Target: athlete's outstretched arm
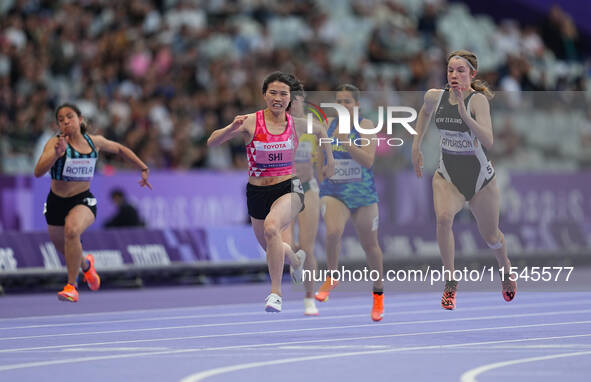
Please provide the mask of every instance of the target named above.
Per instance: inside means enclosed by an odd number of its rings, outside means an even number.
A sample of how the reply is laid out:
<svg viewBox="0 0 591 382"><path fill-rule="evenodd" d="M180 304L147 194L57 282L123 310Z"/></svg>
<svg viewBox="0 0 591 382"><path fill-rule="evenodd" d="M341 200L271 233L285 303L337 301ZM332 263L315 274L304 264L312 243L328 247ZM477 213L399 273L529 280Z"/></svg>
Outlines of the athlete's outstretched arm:
<svg viewBox="0 0 591 382"><path fill-rule="evenodd" d="M53 166L57 159L58 159L64 154L66 150L69 137L65 136L60 136L56 137L53 137L47 142L41 155L35 167L34 172L35 177L40 177L46 173Z"/></svg>
<svg viewBox="0 0 591 382"><path fill-rule="evenodd" d="M490 113L490 106L487 98L482 94L478 93L473 95L470 105L471 111L475 113L475 118L472 118L471 113L467 111L464 102L458 102L458 110L461 117L481 143L486 149L490 149L493 144L493 136L492 123ZM454 88L453 90L458 98L462 95Z"/></svg>
<svg viewBox="0 0 591 382"><path fill-rule="evenodd" d="M334 169L335 163L331 144L324 144L320 145L323 149L323 156L319 155L323 160L322 165L324 162L324 158L326 158L326 165L323 166L322 171L322 178L329 178L334 175ZM319 142L327 142L328 138L327 131L324 125L320 123L315 121L313 124L313 131L316 136L319 140Z"/></svg>
<svg viewBox="0 0 591 382"><path fill-rule="evenodd" d="M369 139L370 143L369 145L360 147L353 144L344 144L343 147L345 147L353 159L364 167L369 169L373 166L374 162L377 145L375 138L376 138L376 134L365 134L362 138ZM372 121L368 119L363 119L360 124L363 129L369 130L374 128L374 125ZM349 142L349 137L345 134L338 134L337 136L340 142Z"/></svg>
<svg viewBox="0 0 591 382"><path fill-rule="evenodd" d="M128 161L136 165L141 171L141 179L139 182L140 186L146 186L150 189L152 189L152 185L148 182L149 170L148 166L129 148L117 142L109 140L99 135L93 135L91 138L97 149L118 155Z"/></svg>
<svg viewBox="0 0 591 382"><path fill-rule="evenodd" d="M240 134L244 135L248 134L250 139L249 129L250 125L254 122L255 118L250 114L248 115L239 115L235 117L232 123L225 127L221 129L216 130L212 133L207 142L207 146L216 146L220 145L236 136Z"/></svg>
<svg viewBox="0 0 591 382"><path fill-rule="evenodd" d="M422 177L422 171L424 163L423 155L421 151L421 147L422 141L428 129L430 121L442 91L439 89L431 89L424 95L424 103L419 112L415 129L417 132L413 139L412 154L412 160L413 166L418 177Z"/></svg>

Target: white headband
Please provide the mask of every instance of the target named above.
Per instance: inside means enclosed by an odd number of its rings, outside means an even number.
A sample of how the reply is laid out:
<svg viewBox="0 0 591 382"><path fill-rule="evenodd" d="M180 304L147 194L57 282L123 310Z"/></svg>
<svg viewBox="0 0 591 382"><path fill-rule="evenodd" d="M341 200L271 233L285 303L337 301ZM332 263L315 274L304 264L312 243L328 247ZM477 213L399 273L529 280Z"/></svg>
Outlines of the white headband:
<svg viewBox="0 0 591 382"><path fill-rule="evenodd" d="M457 58L462 60L466 62L469 67L474 71L476 71L476 70L472 64L465 58L461 56L457 55L453 56L452 56L449 61L451 61L451 59Z"/></svg>

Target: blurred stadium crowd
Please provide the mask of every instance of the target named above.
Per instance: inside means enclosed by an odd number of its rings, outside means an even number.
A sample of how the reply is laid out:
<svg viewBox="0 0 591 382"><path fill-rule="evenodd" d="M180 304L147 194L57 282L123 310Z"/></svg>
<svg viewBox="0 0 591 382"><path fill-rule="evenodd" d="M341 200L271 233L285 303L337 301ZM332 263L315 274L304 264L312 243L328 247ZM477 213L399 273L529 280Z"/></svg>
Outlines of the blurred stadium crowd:
<svg viewBox="0 0 591 382"><path fill-rule="evenodd" d="M474 14L462 3L439 0L303 0L285 1L263 0L2 0L0 12L0 174L31 173L37 156L48 138L54 133L54 109L60 102L75 101L89 121L92 130L131 147L152 168L182 169L203 168L224 169L247 166L241 142L209 150L204 142L213 130L227 125L236 114L250 112L261 106L260 88L264 75L278 69L295 73L310 91L330 91L339 83L353 83L364 91L394 94L406 91L422 91L445 84L445 52L464 47L479 55L479 75L507 100L493 115L496 141L492 158L511 168L575 170L591 165L591 111L590 107L591 62L584 49L576 26L570 16L555 6L538 25L522 25L514 19L495 23L490 17ZM553 91L562 101L558 107L538 107L521 94L538 90ZM396 168L409 167L409 155L397 155ZM566 108L574 98L580 101L579 107ZM432 145L437 145L437 135L431 134ZM396 153L383 154L383 161ZM114 162L108 157L103 166Z"/></svg>

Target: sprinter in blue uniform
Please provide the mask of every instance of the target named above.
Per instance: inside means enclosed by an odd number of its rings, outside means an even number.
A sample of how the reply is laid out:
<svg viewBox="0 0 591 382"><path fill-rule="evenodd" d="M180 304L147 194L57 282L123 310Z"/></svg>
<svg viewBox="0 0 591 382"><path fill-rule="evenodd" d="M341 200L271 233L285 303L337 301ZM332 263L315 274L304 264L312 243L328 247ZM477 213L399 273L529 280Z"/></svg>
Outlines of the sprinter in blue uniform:
<svg viewBox="0 0 591 382"><path fill-rule="evenodd" d="M384 309L383 300L383 254L378 243L379 216L378 211L378 198L372 169L377 145L374 134L361 136L351 125L350 134L340 134L338 128L338 119L328 119L329 128L328 134L332 139L332 146L335 165L335 175L323 180L320 186L321 210L326 226L326 251L328 270L337 270L342 236L347 221L351 218L357 232L360 243L365 252L370 270L377 271L380 278L373 283L373 305L371 313L372 321L382 321ZM337 87L336 102L346 108L352 118L354 107L359 107L360 91L354 85L347 84ZM328 277L314 297L319 301L327 301L331 291L339 282ZM372 120L359 117L359 126L367 130L374 128ZM359 145L355 145L356 139Z"/></svg>

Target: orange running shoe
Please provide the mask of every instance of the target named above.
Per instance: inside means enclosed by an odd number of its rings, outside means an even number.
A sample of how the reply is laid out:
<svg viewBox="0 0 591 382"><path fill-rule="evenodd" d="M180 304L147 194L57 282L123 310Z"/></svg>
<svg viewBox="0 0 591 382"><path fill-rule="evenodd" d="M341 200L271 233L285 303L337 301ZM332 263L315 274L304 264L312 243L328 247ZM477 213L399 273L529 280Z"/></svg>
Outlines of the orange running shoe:
<svg viewBox="0 0 591 382"><path fill-rule="evenodd" d="M441 302L442 309L451 310L455 309L456 303L457 281L446 281L446 282Z"/></svg>
<svg viewBox="0 0 591 382"><path fill-rule="evenodd" d="M89 254L86 258L89 263L89 267L87 271L83 272L84 276L84 280L87 284L90 290L95 291L100 288L100 278L95 269L94 264L94 259L93 255Z"/></svg>
<svg viewBox="0 0 591 382"><path fill-rule="evenodd" d="M384 311L384 302L383 304L384 297L383 293L380 295L373 293L373 305L371 315L372 320L377 322L382 320Z"/></svg>
<svg viewBox="0 0 591 382"><path fill-rule="evenodd" d="M513 300L516 294L516 281L511 280L511 274L504 274L503 278L501 279L502 281L502 293L503 297L506 302L509 302Z"/></svg>
<svg viewBox="0 0 591 382"><path fill-rule="evenodd" d="M64 288L62 291L58 292L57 296L60 301L77 302L78 300L78 292L77 288L73 285L68 283Z"/></svg>
<svg viewBox="0 0 591 382"><path fill-rule="evenodd" d="M315 295L316 300L321 301L319 302L324 302L328 301L329 295L332 290L339 284L338 280L333 280L332 278L328 277L327 278L318 291Z"/></svg>

